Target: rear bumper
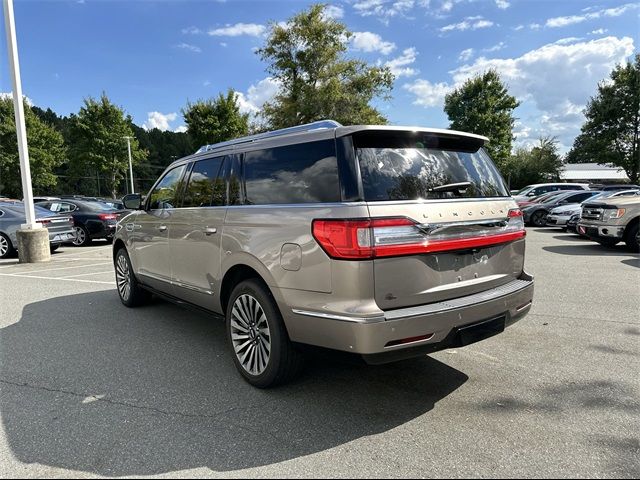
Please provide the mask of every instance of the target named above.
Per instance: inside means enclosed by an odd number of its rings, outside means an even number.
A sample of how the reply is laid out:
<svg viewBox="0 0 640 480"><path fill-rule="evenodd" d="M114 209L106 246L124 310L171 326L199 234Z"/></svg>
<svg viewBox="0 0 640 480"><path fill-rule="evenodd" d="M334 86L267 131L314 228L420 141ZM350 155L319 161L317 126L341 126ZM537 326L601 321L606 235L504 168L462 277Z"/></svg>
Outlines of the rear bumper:
<svg viewBox="0 0 640 480"><path fill-rule="evenodd" d="M49 232L49 239L51 245L59 245L65 243L72 242L76 236L74 230L70 230L66 232Z"/></svg>
<svg viewBox="0 0 640 480"><path fill-rule="evenodd" d="M297 342L363 355L369 363L384 363L461 345L458 330L463 327L502 317L507 327L527 315L532 303L534 287L533 278L523 272L521 278L499 287L469 296L422 306L387 311L376 317L361 318L294 309L284 315L291 340ZM405 343L397 343L417 337L422 339Z"/></svg>

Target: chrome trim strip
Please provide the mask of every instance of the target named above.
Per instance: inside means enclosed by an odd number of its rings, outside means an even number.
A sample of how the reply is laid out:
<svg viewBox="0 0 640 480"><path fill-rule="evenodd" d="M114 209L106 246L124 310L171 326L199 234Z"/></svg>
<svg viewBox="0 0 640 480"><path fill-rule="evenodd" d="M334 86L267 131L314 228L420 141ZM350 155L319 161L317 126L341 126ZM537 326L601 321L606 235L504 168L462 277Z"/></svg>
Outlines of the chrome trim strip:
<svg viewBox="0 0 640 480"><path fill-rule="evenodd" d="M398 320L419 316L436 314L468 307L473 305L495 300L505 296L517 293L531 286L535 283L531 280L518 279L504 285L489 290L466 296L434 303L415 307L404 308L385 312L385 318L387 321Z"/></svg>
<svg viewBox="0 0 640 480"><path fill-rule="evenodd" d="M381 315L382 316L366 317L353 317L333 314L321 312L309 311L297 309L292 309L293 313L306 316L331 320L351 322L360 323L379 323L385 321L385 317Z"/></svg>
<svg viewBox="0 0 640 480"><path fill-rule="evenodd" d="M172 281L171 284L175 286L190 290L199 293L208 295L212 295L215 293L212 291L208 290L188 284L176 281Z"/></svg>

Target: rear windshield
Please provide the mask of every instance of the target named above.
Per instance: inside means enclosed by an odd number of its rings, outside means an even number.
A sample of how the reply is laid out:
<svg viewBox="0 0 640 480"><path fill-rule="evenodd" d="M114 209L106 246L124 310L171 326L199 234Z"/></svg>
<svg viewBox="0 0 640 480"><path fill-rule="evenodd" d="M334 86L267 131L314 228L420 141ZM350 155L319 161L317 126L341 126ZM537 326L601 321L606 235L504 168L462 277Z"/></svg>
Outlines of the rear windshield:
<svg viewBox="0 0 640 480"><path fill-rule="evenodd" d="M500 174L490 158L483 149L472 151L464 151L460 149L428 148L418 142L413 146L392 147L374 146L356 147L357 157L360 165L365 201L409 200L443 198L469 198L506 197L511 196ZM470 183L463 188L436 188L466 182Z"/></svg>

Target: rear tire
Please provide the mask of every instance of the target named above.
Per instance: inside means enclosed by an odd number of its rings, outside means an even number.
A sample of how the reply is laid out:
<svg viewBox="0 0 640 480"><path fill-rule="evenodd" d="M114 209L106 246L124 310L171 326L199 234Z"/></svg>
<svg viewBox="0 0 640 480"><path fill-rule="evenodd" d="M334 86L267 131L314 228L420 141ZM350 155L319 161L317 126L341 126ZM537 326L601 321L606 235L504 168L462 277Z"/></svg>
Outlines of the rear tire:
<svg viewBox="0 0 640 480"><path fill-rule="evenodd" d="M50 250L52 254L53 253L59 249L60 247L59 243L58 245L54 245L50 246Z"/></svg>
<svg viewBox="0 0 640 480"><path fill-rule="evenodd" d="M0 259L7 258L14 254L15 250L9 237L3 233L0 233Z"/></svg>
<svg viewBox="0 0 640 480"><path fill-rule="evenodd" d="M76 235L76 237L72 242L74 246L86 246L91 243L91 239L88 230L84 226L80 225L74 227Z"/></svg>
<svg viewBox="0 0 640 480"><path fill-rule="evenodd" d="M251 279L239 283L232 292L228 303L226 315L226 326L228 342L230 346L234 363L239 372L248 383L259 388L268 388L284 384L294 379L303 370L304 358L301 353L294 348L288 336L283 320L273 296L266 286L259 279Z"/></svg>
<svg viewBox="0 0 640 480"><path fill-rule="evenodd" d="M640 224L635 222L635 225L631 226L627 231L625 235L625 242L627 246L632 252L636 253L640 253Z"/></svg>
<svg viewBox="0 0 640 480"><path fill-rule="evenodd" d="M132 308L145 304L150 299L151 294L142 288L135 277L129 256L125 248L121 248L116 254L114 262L117 289L121 302L126 306Z"/></svg>

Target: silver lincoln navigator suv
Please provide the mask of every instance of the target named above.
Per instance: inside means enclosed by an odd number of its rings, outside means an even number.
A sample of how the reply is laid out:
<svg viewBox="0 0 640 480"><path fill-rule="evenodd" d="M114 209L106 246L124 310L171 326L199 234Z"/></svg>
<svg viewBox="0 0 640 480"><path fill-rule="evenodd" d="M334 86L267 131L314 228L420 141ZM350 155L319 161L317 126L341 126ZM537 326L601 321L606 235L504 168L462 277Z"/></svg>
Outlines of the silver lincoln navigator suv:
<svg viewBox="0 0 640 480"><path fill-rule="evenodd" d="M136 210L119 221L113 247L117 289L123 304L132 307L140 304L152 293L224 316L228 340L237 369L250 384L263 388L287 382L301 370L302 358L300 347L304 344L358 354L371 364L379 364L473 343L496 334L524 316L532 305L533 278L524 271L525 231L522 217L500 174L483 148L486 137L448 130L378 126L344 126L332 121L324 121L202 147L197 153L170 164L143 201L138 193L125 197L125 207Z"/></svg>

